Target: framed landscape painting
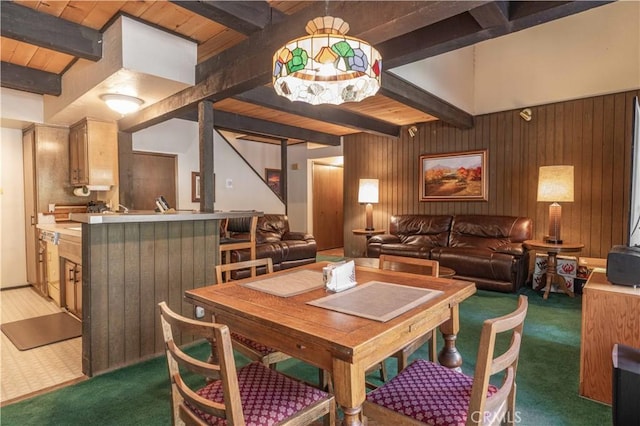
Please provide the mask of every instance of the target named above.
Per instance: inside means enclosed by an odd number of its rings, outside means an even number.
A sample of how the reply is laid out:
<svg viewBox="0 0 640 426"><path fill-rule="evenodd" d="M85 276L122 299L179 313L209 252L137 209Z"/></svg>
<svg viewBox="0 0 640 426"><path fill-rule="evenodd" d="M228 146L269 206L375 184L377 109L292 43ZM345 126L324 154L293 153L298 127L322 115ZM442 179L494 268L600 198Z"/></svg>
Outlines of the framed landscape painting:
<svg viewBox="0 0 640 426"><path fill-rule="evenodd" d="M486 172L487 156L487 150L479 150L455 153L433 154L425 154L420 156L420 201L488 201L488 184Z"/></svg>
<svg viewBox="0 0 640 426"><path fill-rule="evenodd" d="M277 169L265 168L265 180L267 184L278 196L282 198L281 183L281 170Z"/></svg>

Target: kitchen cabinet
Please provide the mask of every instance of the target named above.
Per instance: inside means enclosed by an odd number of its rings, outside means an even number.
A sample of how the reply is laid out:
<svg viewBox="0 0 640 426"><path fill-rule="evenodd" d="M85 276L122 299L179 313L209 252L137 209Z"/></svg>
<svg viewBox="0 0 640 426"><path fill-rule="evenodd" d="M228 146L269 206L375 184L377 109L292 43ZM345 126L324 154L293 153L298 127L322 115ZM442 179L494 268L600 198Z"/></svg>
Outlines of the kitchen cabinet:
<svg viewBox="0 0 640 426"><path fill-rule="evenodd" d="M23 168L24 190L27 278L26 280L43 295L47 296L47 286L45 280L45 257L43 247L39 239L39 233L36 228L38 221L38 213L48 212L48 204L57 204L66 205L78 203L78 198L74 196L68 182L69 128L45 125L33 125L23 131Z"/></svg>
<svg viewBox="0 0 640 426"><path fill-rule="evenodd" d="M87 186L102 187L101 190L106 190L110 187L116 185L118 172L117 165L118 158L117 149L117 124L113 122L104 122L87 118L71 126L69 136L69 179L71 184L75 186Z"/></svg>
<svg viewBox="0 0 640 426"><path fill-rule="evenodd" d="M82 266L65 258L64 262L65 282L65 293L64 305L68 310L82 320Z"/></svg>
<svg viewBox="0 0 640 426"><path fill-rule="evenodd" d="M54 300L58 306L61 306L60 275L60 264L58 246L51 242L46 242L46 248L45 252L46 256L45 269L45 274L48 294L50 298Z"/></svg>

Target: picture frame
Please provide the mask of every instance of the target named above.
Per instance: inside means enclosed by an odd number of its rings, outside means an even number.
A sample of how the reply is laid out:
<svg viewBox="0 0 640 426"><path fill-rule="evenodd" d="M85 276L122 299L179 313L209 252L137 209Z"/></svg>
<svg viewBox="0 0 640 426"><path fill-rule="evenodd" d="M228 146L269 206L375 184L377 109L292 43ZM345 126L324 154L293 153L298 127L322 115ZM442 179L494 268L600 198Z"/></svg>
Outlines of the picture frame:
<svg viewBox="0 0 640 426"><path fill-rule="evenodd" d="M201 202L201 189L200 172L191 171L191 194L192 202ZM215 203L215 173L213 176L213 187L214 189L213 200Z"/></svg>
<svg viewBox="0 0 640 426"><path fill-rule="evenodd" d="M420 180L420 201L488 201L487 149L471 151L434 154L421 154L419 160Z"/></svg>
<svg viewBox="0 0 640 426"><path fill-rule="evenodd" d="M275 193L282 199L281 178L282 173L280 169L265 168L265 180L267 184L272 190Z"/></svg>
<svg viewBox="0 0 640 426"><path fill-rule="evenodd" d="M200 173L198 172L193 172L192 170L191 177L191 194L192 202L200 202Z"/></svg>

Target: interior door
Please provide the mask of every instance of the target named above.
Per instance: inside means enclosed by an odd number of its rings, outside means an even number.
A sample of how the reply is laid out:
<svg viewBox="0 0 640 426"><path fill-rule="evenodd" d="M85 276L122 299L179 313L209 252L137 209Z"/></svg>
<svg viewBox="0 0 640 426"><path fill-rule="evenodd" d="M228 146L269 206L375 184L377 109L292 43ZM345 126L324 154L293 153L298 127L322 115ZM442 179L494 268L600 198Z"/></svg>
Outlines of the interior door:
<svg viewBox="0 0 640 426"><path fill-rule="evenodd" d="M344 243L343 238L343 170L342 166L329 165L314 163L312 172L313 208L313 233L316 240L318 250L324 250L343 247Z"/></svg>
<svg viewBox="0 0 640 426"><path fill-rule="evenodd" d="M143 152L133 152L133 166L131 169L132 194L131 192L131 205L126 207L136 210L156 210L155 199L161 195L165 197L171 208L177 208L176 173L176 163L177 159L176 155L163 154Z"/></svg>

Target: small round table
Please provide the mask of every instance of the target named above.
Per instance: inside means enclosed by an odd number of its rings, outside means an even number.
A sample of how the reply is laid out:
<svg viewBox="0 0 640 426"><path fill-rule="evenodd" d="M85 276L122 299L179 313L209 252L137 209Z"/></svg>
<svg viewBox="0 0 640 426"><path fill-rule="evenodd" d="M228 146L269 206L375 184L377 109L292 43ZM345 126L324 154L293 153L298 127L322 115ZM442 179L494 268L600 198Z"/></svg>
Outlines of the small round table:
<svg viewBox="0 0 640 426"><path fill-rule="evenodd" d="M431 266L426 266L393 262L387 262L388 270L400 272L406 272L424 275L431 275ZM379 258L354 258L354 263L359 266L379 268ZM455 274L455 270L447 267L440 266L438 277L443 278L452 278Z"/></svg>
<svg viewBox="0 0 640 426"><path fill-rule="evenodd" d="M544 293L543 298L547 300L552 284L556 281L562 291L572 297L574 297L574 293L568 288L565 280L561 275L557 274L557 255L560 253L579 253L584 246L584 244L579 244L565 243L559 244L549 243L539 240L526 240L523 244L527 249L547 252L548 256L546 275L546 284L541 284L535 289L536 291L544 288Z"/></svg>

